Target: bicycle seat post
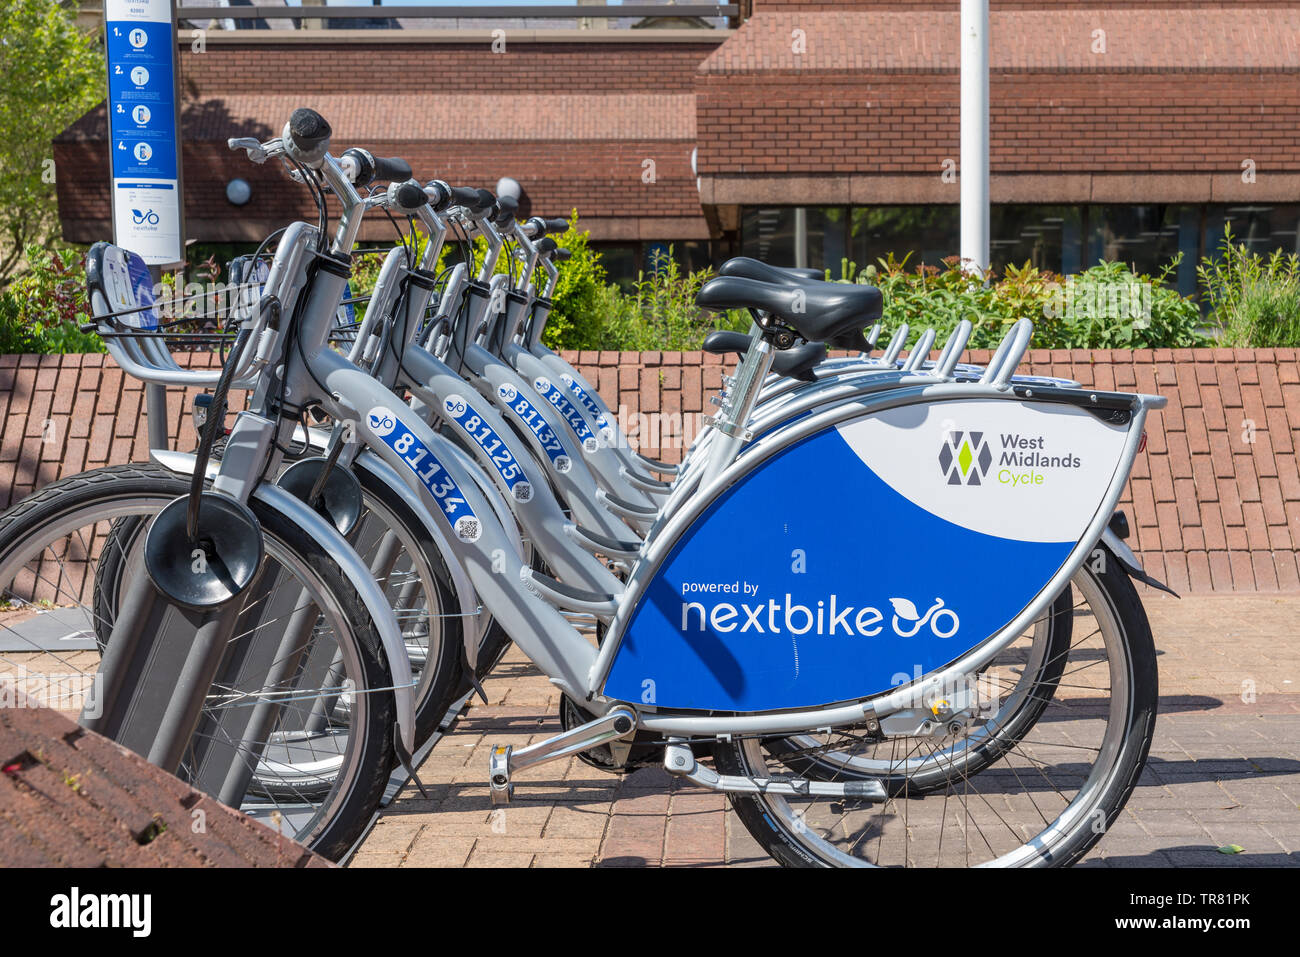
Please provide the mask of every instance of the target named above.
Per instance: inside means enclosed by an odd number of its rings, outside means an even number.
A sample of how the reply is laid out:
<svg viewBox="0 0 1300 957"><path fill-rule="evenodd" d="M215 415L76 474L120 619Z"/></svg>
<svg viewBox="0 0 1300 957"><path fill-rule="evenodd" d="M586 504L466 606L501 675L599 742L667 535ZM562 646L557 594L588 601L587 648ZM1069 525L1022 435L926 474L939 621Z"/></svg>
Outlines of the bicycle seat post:
<svg viewBox="0 0 1300 957"><path fill-rule="evenodd" d="M721 434L721 439L712 446L700 488L705 487L731 464L743 443L749 441L753 435L747 426L764 382L771 368L774 357L772 345L765 336L755 336L752 344L737 367L732 387L728 390L717 415L705 421Z"/></svg>

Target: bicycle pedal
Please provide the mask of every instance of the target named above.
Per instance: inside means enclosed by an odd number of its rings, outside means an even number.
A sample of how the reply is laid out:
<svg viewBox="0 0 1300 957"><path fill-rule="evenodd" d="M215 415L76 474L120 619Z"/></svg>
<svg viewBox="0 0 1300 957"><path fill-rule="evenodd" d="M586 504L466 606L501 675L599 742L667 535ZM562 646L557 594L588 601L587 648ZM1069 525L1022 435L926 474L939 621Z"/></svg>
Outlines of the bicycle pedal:
<svg viewBox="0 0 1300 957"><path fill-rule="evenodd" d="M489 788L492 805L504 805L510 803L513 796L513 790L514 786L510 779L510 755L513 747L507 745L497 745L492 748L489 758Z"/></svg>

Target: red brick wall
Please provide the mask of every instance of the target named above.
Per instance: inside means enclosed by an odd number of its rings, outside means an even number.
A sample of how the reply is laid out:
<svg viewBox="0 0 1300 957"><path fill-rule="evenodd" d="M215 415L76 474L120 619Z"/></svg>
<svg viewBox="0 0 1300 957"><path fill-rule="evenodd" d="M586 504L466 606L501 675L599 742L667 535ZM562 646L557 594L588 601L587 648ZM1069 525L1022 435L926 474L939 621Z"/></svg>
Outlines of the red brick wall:
<svg viewBox="0 0 1300 957"><path fill-rule="evenodd" d="M1080 178L1071 201L1124 201L1114 196L1088 195L1088 177L1207 174L1196 181L1194 201L1294 196L1296 176L1285 177L1287 196L1275 195L1279 175L1300 170L1294 130L1300 127L1300 61L1290 40L1300 26L1300 2L1269 11L1244 4L1227 9L1143 11L1043 9L997 14L991 26L991 158L993 175L1034 174L1052 180L1021 201L1059 201L1046 187L1069 192L1066 173ZM702 64L697 83L698 168L708 202L710 177L728 178L742 195L755 196L754 176L916 176L927 195L898 196L894 202L956 201L956 186L941 181L944 161L959 158L959 28L954 12L898 12L896 3L798 10L761 4L756 15ZM824 180L827 202L889 202L884 196L852 196L852 183ZM1259 183L1243 187L1240 175L1243 159L1255 160ZM1092 51L1092 30L1105 28L1107 48L1100 56ZM802 31L803 53L793 52L795 32ZM727 194L719 202L753 202ZM817 201L802 193L786 202ZM1210 176L1224 195L1211 195Z"/></svg>
<svg viewBox="0 0 1300 957"><path fill-rule="evenodd" d="M417 177L492 188L502 175L517 178L541 215L566 216L576 207L595 238L605 240L700 239L709 237L689 159L695 141L693 87L696 68L721 40L705 33L698 42L538 42L507 37L505 53L493 54L489 32L472 43L423 40L273 43L211 35L204 54L181 44L182 127L186 233L206 241L255 241L292 220L317 217L306 189L289 181L277 162L258 167L225 147L229 136L274 137L296 106L318 108L335 129L336 153L351 144L409 160ZM59 208L66 240L87 243L111 237L105 113L102 104L72 125L54 142ZM249 181L253 202L237 210L225 200L225 184L236 176ZM381 214L365 219L363 238L388 238L393 229ZM654 183L642 181L644 160L655 160Z"/></svg>
<svg viewBox="0 0 1300 957"><path fill-rule="evenodd" d="M554 142L540 155L531 143L460 141L450 139L436 142L365 141L364 146L379 155L406 158L420 179L439 178L456 185L494 186L500 176L514 176L531 197L535 215L567 217L576 207L584 228L600 240L705 239L708 235L690 166L690 142L637 140ZM317 215L306 188L290 180L278 163L259 166L215 143L188 143L184 145L186 233L211 241L259 241L268 233L300 218L315 223ZM66 240L88 243L112 237L108 180L96 172L103 143L59 144L59 202ZM363 222L362 239L393 241L393 226L380 212L372 212ZM254 200L239 210L225 199L225 184L235 176L247 180ZM643 161L655 160L654 183L642 182Z"/></svg>
<svg viewBox="0 0 1300 957"><path fill-rule="evenodd" d="M1131 541L1152 573L1180 591L1300 591L1300 473L1296 445L1300 438L1300 350L1031 351L1022 371L1068 377L1097 388L1154 392L1168 397L1170 405L1149 420L1147 453L1138 458L1123 504L1134 532ZM123 375L105 356L0 356L0 506L16 500L63 474L144 457L147 449L141 385ZM695 353L567 353L632 428L680 413L691 425L705 409L708 395L719 387L723 366L719 358ZM169 401L170 433L179 448L192 449L196 439L182 395L173 392ZM647 454L676 461L681 449L648 447ZM987 354L973 353L970 361L987 361Z"/></svg>
<svg viewBox="0 0 1300 957"><path fill-rule="evenodd" d="M492 34L485 29L475 40L453 43L432 41L368 42L364 40L269 43L256 39L243 43L210 34L206 53L198 54L181 45L181 81L193 97L261 93L316 95L363 93L375 108L382 108L385 93L425 92L479 94L510 91L540 93L690 92L693 74L700 61L721 41L717 35L702 34L699 42L549 42L512 39L508 30L505 53L491 53Z"/></svg>

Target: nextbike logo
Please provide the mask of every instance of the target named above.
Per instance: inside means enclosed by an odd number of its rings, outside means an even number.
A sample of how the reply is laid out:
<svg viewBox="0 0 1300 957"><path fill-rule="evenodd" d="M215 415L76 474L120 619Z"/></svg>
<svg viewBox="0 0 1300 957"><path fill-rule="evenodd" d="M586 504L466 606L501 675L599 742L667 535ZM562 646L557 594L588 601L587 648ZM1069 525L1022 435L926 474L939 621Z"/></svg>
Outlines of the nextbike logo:
<svg viewBox="0 0 1300 957"><path fill-rule="evenodd" d="M966 432L953 430L948 433L942 445L939 455L939 463L949 485L981 485L993 458L983 432Z"/></svg>
<svg viewBox="0 0 1300 957"><path fill-rule="evenodd" d="M992 439L998 444L997 469L993 471L994 455L985 432L952 430L948 432L939 452L939 466L949 485L979 486L993 483L1017 489L1044 485L1047 478L1044 469L1078 469L1083 464L1080 456L1074 453L1052 454L1048 451L1048 441L1045 436L1014 433L1000 433Z"/></svg>
<svg viewBox="0 0 1300 957"><path fill-rule="evenodd" d="M922 614L911 600L903 598L889 598L893 611L887 622L885 613L873 606L842 605L838 594L817 602L815 607L794 602L791 594L786 593L782 602L772 598L765 602L719 602L707 608L702 602L684 600L681 604L681 633L710 631L720 633L782 634L803 635L811 633L821 636L877 637L888 627L899 637L908 638L915 636L925 628L937 638L951 638L960 630L960 617L939 598ZM704 591L740 591L736 586L688 583L682 586L683 599L689 593Z"/></svg>

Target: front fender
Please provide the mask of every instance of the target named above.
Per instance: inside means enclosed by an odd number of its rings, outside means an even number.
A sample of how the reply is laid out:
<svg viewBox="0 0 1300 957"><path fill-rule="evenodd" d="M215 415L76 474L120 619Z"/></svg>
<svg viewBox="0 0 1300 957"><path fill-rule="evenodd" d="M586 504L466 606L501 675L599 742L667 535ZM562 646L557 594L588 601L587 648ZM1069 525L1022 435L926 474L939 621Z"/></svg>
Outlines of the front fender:
<svg viewBox="0 0 1300 957"><path fill-rule="evenodd" d="M331 523L304 502L272 483L261 482L252 496L290 518L329 554L355 588L375 624L390 667L397 714L399 738L405 755L413 754L415 743L414 697L415 681L404 641L388 600L357 553ZM188 453L154 450L150 455L157 464L179 474L193 474L196 457Z"/></svg>

